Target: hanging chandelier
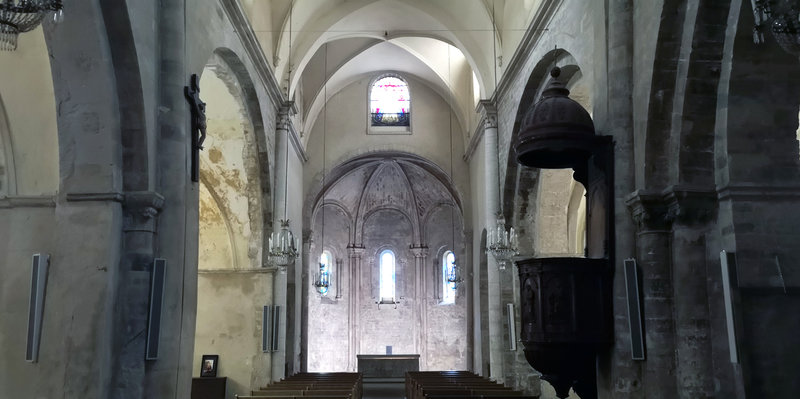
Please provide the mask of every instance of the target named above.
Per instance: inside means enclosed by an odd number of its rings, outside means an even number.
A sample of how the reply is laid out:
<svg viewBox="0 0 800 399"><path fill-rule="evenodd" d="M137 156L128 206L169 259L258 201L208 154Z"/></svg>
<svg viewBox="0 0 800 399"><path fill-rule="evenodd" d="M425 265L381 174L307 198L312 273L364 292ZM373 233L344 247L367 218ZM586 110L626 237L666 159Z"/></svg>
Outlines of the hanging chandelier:
<svg viewBox="0 0 800 399"><path fill-rule="evenodd" d="M53 13L53 22L59 22L63 17L63 6L61 0L0 0L0 50L11 51L16 50L17 46L17 38L20 33L31 31L38 26L47 15Z"/></svg>
<svg viewBox="0 0 800 399"><path fill-rule="evenodd" d="M513 257L518 255L518 239L513 227L510 228L510 231L506 231L505 220L502 213L498 212L495 227L487 230L487 253L490 253L498 263L498 268L503 271L509 262L513 261Z"/></svg>
<svg viewBox="0 0 800 399"><path fill-rule="evenodd" d="M289 228L290 220L286 219L280 221L281 225L281 229L277 234L273 232L269 239L269 257L274 264L280 267L282 272L284 272L287 265L291 264L294 261L298 254L297 245L298 247L297 240Z"/></svg>
<svg viewBox="0 0 800 399"><path fill-rule="evenodd" d="M752 4L755 22L753 30L753 39L755 44L760 44L765 42L764 34L765 26L769 26L771 32L776 41L786 52L795 56L800 56L800 0L753 0Z"/></svg>
<svg viewBox="0 0 800 399"><path fill-rule="evenodd" d="M317 291L321 296L325 296L328 292L330 285L330 274L329 269L327 264L319 261L319 270L316 274L314 283L313 284Z"/></svg>

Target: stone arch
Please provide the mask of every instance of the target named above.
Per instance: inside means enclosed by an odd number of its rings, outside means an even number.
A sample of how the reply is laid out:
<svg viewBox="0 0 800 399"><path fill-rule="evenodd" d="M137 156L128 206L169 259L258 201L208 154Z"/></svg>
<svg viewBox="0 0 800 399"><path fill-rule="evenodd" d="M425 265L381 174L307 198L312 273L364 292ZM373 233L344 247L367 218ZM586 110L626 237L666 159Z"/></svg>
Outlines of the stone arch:
<svg viewBox="0 0 800 399"><path fill-rule="evenodd" d="M263 232L268 230L272 222L271 216L273 204L271 203L268 147L259 105L255 89L243 64L230 49L220 48L214 51L203 71L200 81L202 97L207 104L208 132L204 150L201 154L201 179L212 194L216 193L215 202L229 219L226 223L232 228L233 219L239 220L237 230L243 230L234 234L234 244L236 264L242 267L249 262L252 268L263 266L267 261L263 250L269 237ZM204 86L211 87L209 79L221 82L225 90L211 95L203 92ZM223 110L214 108L215 101L219 101L220 106L232 108ZM215 90L223 90L215 85Z"/></svg>
<svg viewBox="0 0 800 399"><path fill-rule="evenodd" d="M543 188L542 170L523 166L517 163L514 148L510 146L507 151L506 173L503 182L501 193L503 207L507 223L511 223L518 231L520 254L533 255L541 245L536 239L537 231L544 228L537 216L542 193ZM560 80L566 82L568 87L573 87L581 82L583 75L577 61L571 53L563 49L555 49L546 53L533 69L528 79L517 106L510 143L514 143L519 134L521 122L527 112L536 102L545 88L552 78L549 74L550 70L556 64L561 70ZM570 192L565 192L566 200L563 212L564 243L567 243L567 215ZM554 173L561 173L559 181L570 177L571 173L546 171L551 178ZM592 98L587 93L586 98Z"/></svg>
<svg viewBox="0 0 800 399"><path fill-rule="evenodd" d="M463 208L461 196L447 173L432 162L420 156L408 152L390 151L372 151L351 156L329 170L323 186L321 172L315 177L308 190L304 205L304 226L310 226L315 210L323 197L327 195L339 181L359 170L385 162L390 159L394 159L401 168L408 166L421 169L429 176L441 185L454 202L459 215L463 216ZM362 218L363 214L359 215L358 208L352 209L348 208L354 222L354 234L359 228L358 220ZM422 218L424 213L414 217ZM421 218L417 224L422 222Z"/></svg>
<svg viewBox="0 0 800 399"><path fill-rule="evenodd" d="M121 7L102 2L101 7L109 42L115 45L109 46L118 92L118 101L123 167L123 189L127 191L145 191L153 185L154 171L152 164L155 162L148 153L155 135L154 131L149 133L147 123L155 117L147 114L143 96L143 85L139 58L130 17L128 13L128 7Z"/></svg>
<svg viewBox="0 0 800 399"><path fill-rule="evenodd" d="M317 259L323 250L329 250L333 254L335 258L343 259L347 255L344 250L352 241L354 220L348 209L341 203L334 200L327 199L314 209L312 219L314 223L310 225L312 244L313 249L310 254L310 259ZM336 225L330 226L337 218L341 219L340 226ZM327 232L322 230L323 215L325 219L324 222L327 226ZM343 230L347 232L344 235L336 233ZM323 213L323 208L328 209ZM335 244L328 245L331 241ZM325 244L325 248L321 247Z"/></svg>
<svg viewBox="0 0 800 399"><path fill-rule="evenodd" d="M728 15L719 11L730 7L731 1L696 0L694 7L685 0L670 0L663 3L655 50L650 81L644 138L634 143L637 167L636 186L641 189L662 189L670 185L681 184L710 186L714 184L714 128L716 121L717 97L726 31L717 27L728 25ZM696 39L690 44L675 46L675 39L692 34L696 37L702 33L702 39Z"/></svg>
<svg viewBox="0 0 800 399"><path fill-rule="evenodd" d="M268 199L272 197L272 189L270 184L273 180L274 162L270 155L267 130L264 125L264 120L255 86L245 65L234 51L228 48L220 47L213 52L223 60L231 72L235 76L241 90L242 98L254 130L254 135L258 156L262 194L266 198L265 205L265 221L271 225L273 219L270 215L274 210L272 209L273 203ZM269 229L270 225L265 227Z"/></svg>

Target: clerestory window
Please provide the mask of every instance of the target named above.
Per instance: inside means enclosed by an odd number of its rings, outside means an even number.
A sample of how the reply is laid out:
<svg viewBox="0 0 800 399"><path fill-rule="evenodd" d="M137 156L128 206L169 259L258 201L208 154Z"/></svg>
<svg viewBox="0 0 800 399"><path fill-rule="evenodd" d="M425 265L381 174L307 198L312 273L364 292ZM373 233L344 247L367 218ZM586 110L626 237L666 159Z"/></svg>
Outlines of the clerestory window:
<svg viewBox="0 0 800 399"><path fill-rule="evenodd" d="M395 75L387 75L376 80L372 85L370 92L370 98L371 126L375 127L386 126L401 126L406 127L410 126L410 108L411 104L409 90L407 82L400 77Z"/></svg>
<svg viewBox="0 0 800 399"><path fill-rule="evenodd" d="M452 280L456 277L454 267L455 257L453 251L446 251L442 259L442 281L443 287L442 304L451 304L455 303L456 283L447 280Z"/></svg>
<svg viewBox="0 0 800 399"><path fill-rule="evenodd" d="M386 303L391 303L395 302L395 254L390 250L383 250L380 255L379 267L380 275L380 301Z"/></svg>

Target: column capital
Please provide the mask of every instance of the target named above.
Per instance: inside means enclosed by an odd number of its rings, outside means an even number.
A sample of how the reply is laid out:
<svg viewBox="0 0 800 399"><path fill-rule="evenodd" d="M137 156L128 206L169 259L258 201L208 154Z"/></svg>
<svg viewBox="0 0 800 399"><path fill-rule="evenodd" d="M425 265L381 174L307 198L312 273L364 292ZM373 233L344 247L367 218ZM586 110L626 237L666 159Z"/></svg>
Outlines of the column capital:
<svg viewBox="0 0 800 399"><path fill-rule="evenodd" d="M670 229L673 217L669 214L667 205L663 200L662 192L651 190L637 190L629 195L626 199L626 203L633 219L637 226L639 232L666 230Z"/></svg>
<svg viewBox="0 0 800 399"><path fill-rule="evenodd" d="M123 206L124 214L123 231L141 231L156 232L155 218L162 209L165 199L161 194L151 191L137 191L135 192L126 192L124 195Z"/></svg>
<svg viewBox="0 0 800 399"><path fill-rule="evenodd" d="M480 100L476 108L476 112L480 112L484 125L484 129L496 128L498 127L497 120L497 110L496 106L494 102L490 100Z"/></svg>
<svg viewBox="0 0 800 399"><path fill-rule="evenodd" d="M717 194L714 188L687 186L680 186L676 185L671 187L664 191L664 199L668 206L668 211L672 218L678 223L686 225L694 225L707 223L713 219L715 215L717 206Z"/></svg>
<svg viewBox="0 0 800 399"><path fill-rule="evenodd" d="M649 190L639 190L631 194L625 199L633 218L637 224L639 231L670 230L675 222L685 225L693 225L706 223L713 219L716 210L717 194L714 188L675 185L661 191Z"/></svg>
<svg viewBox="0 0 800 399"><path fill-rule="evenodd" d="M356 245L348 245L347 249L350 256L355 257L362 257L365 252L365 247Z"/></svg>
<svg viewBox="0 0 800 399"><path fill-rule="evenodd" d="M429 252L429 248L426 246L419 244L421 245L413 245L409 247L410 252L414 255L415 258L421 258L427 256Z"/></svg>
<svg viewBox="0 0 800 399"><path fill-rule="evenodd" d="M294 101L289 101L282 103L278 110L276 122L276 129L281 130L289 130L291 123L291 119L298 111Z"/></svg>

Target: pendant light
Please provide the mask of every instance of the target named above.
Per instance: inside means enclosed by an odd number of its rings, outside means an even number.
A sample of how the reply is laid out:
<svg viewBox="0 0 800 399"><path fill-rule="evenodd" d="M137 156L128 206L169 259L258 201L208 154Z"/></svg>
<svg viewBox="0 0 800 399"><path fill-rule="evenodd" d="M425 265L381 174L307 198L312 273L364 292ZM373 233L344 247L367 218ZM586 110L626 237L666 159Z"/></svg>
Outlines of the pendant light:
<svg viewBox="0 0 800 399"><path fill-rule="evenodd" d="M454 290L457 290L459 285L463 280L456 259L455 232L455 206L456 208L455 197L451 209L451 245L453 256L452 261L447 269L446 281L452 284ZM451 47L448 43L448 82L451 86L448 92L449 96L449 144L450 179L452 184L455 185L455 181L453 173L453 142L452 119L452 109L453 103L452 94L451 65ZM446 262L448 261L446 257Z"/></svg>
<svg viewBox="0 0 800 399"><path fill-rule="evenodd" d="M320 204L321 218L321 255L319 259L319 269L315 276L313 285L321 296L325 296L328 293L331 282L331 275L330 266L332 262L325 251L325 206L324 202L326 190L326 135L327 113L327 66L328 44L326 41L325 46L324 69L323 111L322 148L323 155L322 158L322 184ZM324 257L325 262L321 261Z"/></svg>
<svg viewBox="0 0 800 399"><path fill-rule="evenodd" d="M508 263L512 262L514 256L518 255L517 237L513 227L506 231L505 220L502 210L502 197L498 187L498 211L496 214L495 226L487 228L486 252L492 255L497 262L499 270L505 270ZM495 91L497 86L497 67L496 46L497 36L495 18L494 0L492 3L492 19L494 70L494 75ZM497 171L497 184L500 185L500 169L498 164ZM497 145L496 149L499 163L499 140L495 140Z"/></svg>
<svg viewBox="0 0 800 399"><path fill-rule="evenodd" d="M290 229L290 220L287 213L288 195L288 169L289 143L288 130L284 133L287 137L285 138L286 146L284 170L284 189L283 193L284 217L280 220L281 228L277 235L274 231L269 238L269 257L272 262L279 267L281 273L285 273L288 265L293 263L299 253L297 249L299 244ZM289 68L288 72L289 84L287 87L286 99L290 99L291 69L291 36L292 6L289 16L289 57L288 61Z"/></svg>

